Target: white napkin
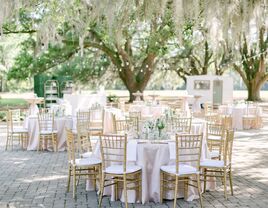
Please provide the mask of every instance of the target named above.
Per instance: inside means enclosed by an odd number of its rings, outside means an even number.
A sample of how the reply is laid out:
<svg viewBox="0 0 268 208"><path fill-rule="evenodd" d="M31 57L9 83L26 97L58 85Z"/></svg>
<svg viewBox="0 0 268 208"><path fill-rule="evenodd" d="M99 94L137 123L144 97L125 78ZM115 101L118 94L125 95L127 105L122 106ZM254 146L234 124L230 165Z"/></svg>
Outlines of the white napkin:
<svg viewBox="0 0 268 208"><path fill-rule="evenodd" d="M174 142L168 142L169 147L170 159L171 160L175 160L176 158L176 143Z"/></svg>
<svg viewBox="0 0 268 208"><path fill-rule="evenodd" d="M127 144L127 161L132 162L130 161L135 162L137 159L137 140L129 140Z"/></svg>

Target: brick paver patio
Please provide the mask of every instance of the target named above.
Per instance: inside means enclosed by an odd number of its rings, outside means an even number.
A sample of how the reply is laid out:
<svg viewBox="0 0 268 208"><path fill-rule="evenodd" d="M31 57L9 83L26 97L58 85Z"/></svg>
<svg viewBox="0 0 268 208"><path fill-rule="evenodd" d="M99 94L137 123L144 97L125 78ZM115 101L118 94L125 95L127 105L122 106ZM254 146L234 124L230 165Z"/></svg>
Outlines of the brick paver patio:
<svg viewBox="0 0 268 208"><path fill-rule="evenodd" d="M47 152L23 151L19 150L11 151L4 151L5 134L1 133L0 156L0 208L9 207L44 207L48 208L53 207L57 208L66 207L82 207L97 207L98 202L96 193L93 191L85 191L85 180L81 179L78 188L77 196L77 201L73 200L72 193L66 193L67 167L67 153L63 152L55 153ZM222 187L218 186L216 191L210 192L203 194L204 204L207 208L213 207L217 208L224 207L263 207L268 207L268 128L261 130L253 130L241 132L237 132L234 145L233 165L234 185L234 196L229 195L228 200L224 200ZM149 203L144 205L138 204L131 204L130 207L171 207L174 201L165 201L164 204ZM187 202L180 198L176 206L185 208L190 207L199 207L199 201ZM110 202L109 197L105 197L103 201L103 207L122 207L125 205L118 202ZM0 133L5 130L0 129Z"/></svg>

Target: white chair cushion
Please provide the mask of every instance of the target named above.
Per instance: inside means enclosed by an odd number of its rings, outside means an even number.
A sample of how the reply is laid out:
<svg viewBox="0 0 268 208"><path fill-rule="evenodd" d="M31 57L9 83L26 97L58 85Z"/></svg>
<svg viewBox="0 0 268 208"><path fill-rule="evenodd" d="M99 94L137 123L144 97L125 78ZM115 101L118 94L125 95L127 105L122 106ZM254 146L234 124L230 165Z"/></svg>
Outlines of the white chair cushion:
<svg viewBox="0 0 268 208"><path fill-rule="evenodd" d="M91 166L101 164L101 160L93 157L89 158L83 158L75 159L75 165L79 167L87 166ZM71 163L73 165L74 165L72 160Z"/></svg>
<svg viewBox="0 0 268 208"><path fill-rule="evenodd" d="M213 150L209 153L211 158L218 158L220 155L218 150Z"/></svg>
<svg viewBox="0 0 268 208"><path fill-rule="evenodd" d="M92 152L84 152L86 153L82 153L81 156L83 158L88 158L92 157Z"/></svg>
<svg viewBox="0 0 268 208"><path fill-rule="evenodd" d="M102 131L104 129L101 127L91 127L90 126L89 131Z"/></svg>
<svg viewBox="0 0 268 208"><path fill-rule="evenodd" d="M258 117L255 115L243 115L243 118L248 119L256 119Z"/></svg>
<svg viewBox="0 0 268 208"><path fill-rule="evenodd" d="M40 134L45 135L54 133L55 135L57 132L57 130L41 130Z"/></svg>
<svg viewBox="0 0 268 208"><path fill-rule="evenodd" d="M105 169L105 173L114 174L122 174L124 173L123 169L123 165L112 165L110 166ZM126 173L133 173L137 171L141 170L141 167L134 165L127 165L126 169Z"/></svg>
<svg viewBox="0 0 268 208"><path fill-rule="evenodd" d="M224 161L220 160L205 160L200 162L200 166L203 167L214 168L212 167L217 168L223 168L224 166Z"/></svg>
<svg viewBox="0 0 268 208"><path fill-rule="evenodd" d="M188 165L184 164L180 164L179 167L179 173L177 175L186 175L195 174L199 174L199 172L195 167ZM176 169L176 165L170 165L168 166L161 166L161 170L168 173L176 175Z"/></svg>
<svg viewBox="0 0 268 208"><path fill-rule="evenodd" d="M75 129L73 129L72 132L73 134L77 134L77 130Z"/></svg>
<svg viewBox="0 0 268 208"><path fill-rule="evenodd" d="M208 140L216 140L220 141L221 140L221 136L212 135L208 135Z"/></svg>
<svg viewBox="0 0 268 208"><path fill-rule="evenodd" d="M28 129L21 127L13 127L13 131L9 131L12 133L28 133Z"/></svg>

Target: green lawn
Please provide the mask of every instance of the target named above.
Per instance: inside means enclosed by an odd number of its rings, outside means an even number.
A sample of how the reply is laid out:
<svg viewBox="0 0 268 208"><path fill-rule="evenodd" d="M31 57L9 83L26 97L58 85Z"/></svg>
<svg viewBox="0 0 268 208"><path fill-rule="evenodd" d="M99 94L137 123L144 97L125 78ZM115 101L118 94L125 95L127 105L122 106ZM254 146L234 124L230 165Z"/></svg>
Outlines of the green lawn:
<svg viewBox="0 0 268 208"><path fill-rule="evenodd" d="M27 107L28 103L23 99L19 98L4 98L0 99L0 109L3 108L10 108L8 107L14 108L19 107L17 108L23 107Z"/></svg>

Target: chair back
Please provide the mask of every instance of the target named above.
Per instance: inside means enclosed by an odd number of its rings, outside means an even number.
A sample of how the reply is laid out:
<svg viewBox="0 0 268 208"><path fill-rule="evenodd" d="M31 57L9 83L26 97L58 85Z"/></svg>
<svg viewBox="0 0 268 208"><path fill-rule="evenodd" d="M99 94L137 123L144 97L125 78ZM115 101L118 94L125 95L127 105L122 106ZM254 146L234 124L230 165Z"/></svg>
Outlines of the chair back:
<svg viewBox="0 0 268 208"><path fill-rule="evenodd" d="M101 107L94 109L90 109L90 121L92 122L96 121L100 121L103 122L104 114L104 109Z"/></svg>
<svg viewBox="0 0 268 208"><path fill-rule="evenodd" d="M75 142L74 135L71 129L66 128L65 130L66 132L66 143L67 149L68 161L70 162L72 161L75 166L75 156L76 152L75 147Z"/></svg>
<svg viewBox="0 0 268 208"><path fill-rule="evenodd" d="M196 168L196 170L199 170L201 153L202 143L202 139L203 135L201 134L176 134L176 173L179 173L179 165L182 164L191 165L191 166Z"/></svg>
<svg viewBox="0 0 268 208"><path fill-rule="evenodd" d="M12 115L12 111L8 110L7 113L6 117L7 123L7 133L13 132L13 122Z"/></svg>
<svg viewBox="0 0 268 208"><path fill-rule="evenodd" d="M223 148L224 142L223 144L224 140L225 128L223 124L207 123L206 134L207 141L209 150L212 151L214 150L219 151L219 155L221 156ZM209 136L215 136L220 137L220 140L209 139L208 140Z"/></svg>
<svg viewBox="0 0 268 208"><path fill-rule="evenodd" d="M76 117L77 115L77 141L74 143L77 143L79 152L81 153L89 151L92 151L92 148L89 135L90 119L90 112L88 111L78 111Z"/></svg>
<svg viewBox="0 0 268 208"><path fill-rule="evenodd" d="M134 116L126 116L127 125L129 129L133 129L135 132L139 132L140 117Z"/></svg>
<svg viewBox="0 0 268 208"><path fill-rule="evenodd" d="M224 115L223 117L222 115L221 122L225 129L232 129L232 124L233 124L232 120L233 120L232 116L228 115Z"/></svg>
<svg viewBox="0 0 268 208"><path fill-rule="evenodd" d="M88 111L78 111L76 115L77 123L77 132L80 133L87 133L90 125L90 112Z"/></svg>
<svg viewBox="0 0 268 208"><path fill-rule="evenodd" d="M129 112L129 117L137 117L140 121L141 117L141 111L131 111L133 112Z"/></svg>
<svg viewBox="0 0 268 208"><path fill-rule="evenodd" d="M127 120L125 119L116 119L116 116L114 115L111 117L113 118L112 121L113 119L113 124L115 131L116 134L125 133L129 130L129 125L127 124L129 124Z"/></svg>
<svg viewBox="0 0 268 208"><path fill-rule="evenodd" d="M221 123L220 119L220 115L218 114L206 114L205 116L205 120L210 123L220 124Z"/></svg>
<svg viewBox="0 0 268 208"><path fill-rule="evenodd" d="M224 144L224 153L223 157L225 166L231 164L232 160L232 155L233 145L234 135L234 131L232 130L227 130L226 133L226 138Z"/></svg>
<svg viewBox="0 0 268 208"><path fill-rule="evenodd" d="M126 169L126 165L127 145L127 138L126 134L124 135L112 134L108 135L102 135L100 139L101 153L103 170L104 170L111 165L119 165L117 164L123 165L123 169L125 173Z"/></svg>
<svg viewBox="0 0 268 208"><path fill-rule="evenodd" d="M188 118L184 117L186 118L178 117L172 117L171 119L171 123L173 130L175 130L177 132L190 133L191 129L192 122L192 118L190 117Z"/></svg>
<svg viewBox="0 0 268 208"><path fill-rule="evenodd" d="M39 113L38 115L38 119L40 133L42 131L53 131L54 129L54 113L48 113L44 112L46 113Z"/></svg>
<svg viewBox="0 0 268 208"><path fill-rule="evenodd" d="M213 113L214 109L213 108L213 104L212 103L206 102L205 104L204 102L204 107L205 115L208 115Z"/></svg>

